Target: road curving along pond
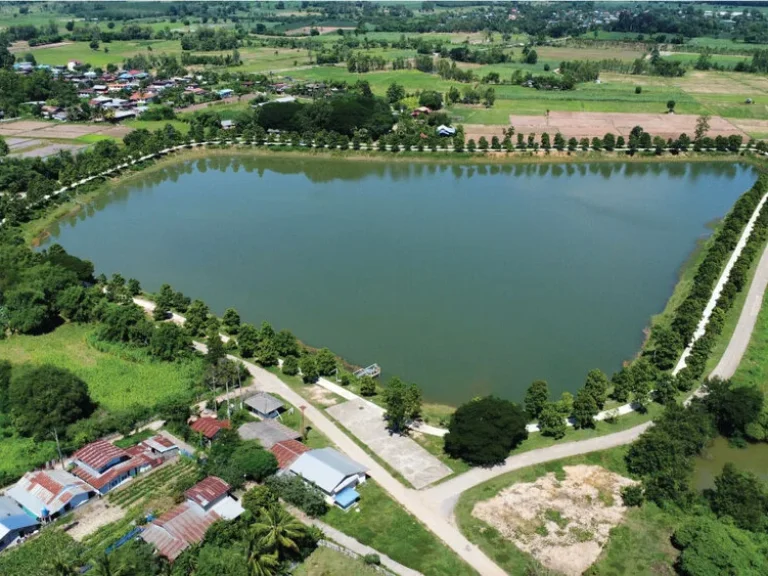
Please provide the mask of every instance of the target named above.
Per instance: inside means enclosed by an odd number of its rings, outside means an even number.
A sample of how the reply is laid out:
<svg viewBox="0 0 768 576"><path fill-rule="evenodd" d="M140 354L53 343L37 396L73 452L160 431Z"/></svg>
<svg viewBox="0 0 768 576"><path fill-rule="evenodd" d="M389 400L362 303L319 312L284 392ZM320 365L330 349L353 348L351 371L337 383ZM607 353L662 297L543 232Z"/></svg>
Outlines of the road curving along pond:
<svg viewBox="0 0 768 576"><path fill-rule="evenodd" d="M322 158L233 155L184 160L134 177L111 188L78 213L55 223L44 245L60 242L68 251L94 261L98 271L138 278L150 292L166 282L194 298L202 298L218 313L233 305L246 321L289 328L308 344L328 347L356 364L381 363L385 377L395 374L420 384L428 400L454 404L487 392L518 400L533 379L547 379L553 392L578 389L589 369L599 367L610 374L639 349L651 315L660 311L671 294L682 266L710 228L757 179L753 168L731 163L636 163L476 165L364 161Z"/></svg>

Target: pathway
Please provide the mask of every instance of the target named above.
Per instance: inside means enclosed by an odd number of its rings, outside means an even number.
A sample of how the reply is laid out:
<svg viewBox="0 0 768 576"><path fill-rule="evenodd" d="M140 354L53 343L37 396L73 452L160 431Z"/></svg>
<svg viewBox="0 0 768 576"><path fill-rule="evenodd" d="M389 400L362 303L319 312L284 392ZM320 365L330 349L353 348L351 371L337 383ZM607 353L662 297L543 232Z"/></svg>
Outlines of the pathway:
<svg viewBox="0 0 768 576"><path fill-rule="evenodd" d="M423 574L417 571L407 567L393 560L381 552L361 543L357 540L347 535L333 527L315 518L310 518L300 510L292 506L288 505L286 506L291 513L303 522L314 526L322 530L324 534L327 538L348 549L362 556L369 554L374 554L379 556L382 565L399 576L423 576Z"/></svg>

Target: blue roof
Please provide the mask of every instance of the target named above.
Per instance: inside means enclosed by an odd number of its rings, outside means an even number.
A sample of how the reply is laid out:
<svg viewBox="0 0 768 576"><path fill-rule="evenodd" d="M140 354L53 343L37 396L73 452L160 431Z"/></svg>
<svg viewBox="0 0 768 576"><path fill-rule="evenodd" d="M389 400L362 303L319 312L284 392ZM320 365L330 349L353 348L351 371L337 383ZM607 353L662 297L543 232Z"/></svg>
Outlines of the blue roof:
<svg viewBox="0 0 768 576"><path fill-rule="evenodd" d="M355 502L360 499L359 493L351 487L347 487L337 494L335 498L335 502L343 508L347 508L348 507Z"/></svg>
<svg viewBox="0 0 768 576"><path fill-rule="evenodd" d="M10 498L5 496L0 496L0 539L6 535L9 531L24 529L37 526L38 522L33 518L24 512L21 506Z"/></svg>

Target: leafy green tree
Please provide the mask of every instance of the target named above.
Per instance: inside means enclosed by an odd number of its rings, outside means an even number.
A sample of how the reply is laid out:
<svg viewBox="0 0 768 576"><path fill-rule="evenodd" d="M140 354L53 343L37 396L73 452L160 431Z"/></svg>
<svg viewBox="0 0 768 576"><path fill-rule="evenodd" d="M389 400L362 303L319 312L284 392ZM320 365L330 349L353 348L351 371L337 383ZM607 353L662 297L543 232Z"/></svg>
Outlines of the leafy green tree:
<svg viewBox="0 0 768 576"><path fill-rule="evenodd" d="M394 376L388 383L384 390L384 397L386 409L385 418L388 424L389 429L396 433L400 433L405 430L410 422L419 416L422 402L421 391L415 383L407 384L398 378Z"/></svg>
<svg viewBox="0 0 768 576"><path fill-rule="evenodd" d="M285 357L290 356L294 356L298 357L300 354L300 350L298 340L292 332L286 329L283 329L276 333L273 339L279 355Z"/></svg>
<svg viewBox="0 0 768 576"><path fill-rule="evenodd" d="M205 362L209 365L217 365L221 359L226 358L226 352L222 341L218 333L212 331L209 335L206 341L207 351L205 355Z"/></svg>
<svg viewBox="0 0 768 576"><path fill-rule="evenodd" d="M56 300L56 305L62 315L72 322L85 323L93 321L95 317L95 309L98 303L102 301L102 295L96 288L87 288L77 285L71 286L60 292Z"/></svg>
<svg viewBox="0 0 768 576"><path fill-rule="evenodd" d="M364 396L372 396L376 394L376 383L374 378L368 375L364 375L360 380L360 393Z"/></svg>
<svg viewBox="0 0 768 576"><path fill-rule="evenodd" d="M541 134L541 147L545 150L550 150L551 146L550 135L546 132L545 132Z"/></svg>
<svg viewBox="0 0 768 576"><path fill-rule="evenodd" d="M667 107L668 113L673 113L675 108L676 104L675 100L668 100L666 105Z"/></svg>
<svg viewBox="0 0 768 576"><path fill-rule="evenodd" d="M240 479L244 478L250 480L261 482L265 478L274 474L277 472L277 461L273 453L262 448L255 442L243 442L234 452L230 460L230 467L236 472Z"/></svg>
<svg viewBox="0 0 768 576"><path fill-rule="evenodd" d="M612 378L613 390L610 396L615 400L623 403L628 401L633 387L633 383L634 379L632 370L625 366L620 369L619 372L615 373Z"/></svg>
<svg viewBox="0 0 768 576"><path fill-rule="evenodd" d="M481 136L479 140L479 149L484 151L488 151L489 144L485 136Z"/></svg>
<svg viewBox="0 0 768 576"><path fill-rule="evenodd" d="M4 413L9 410L8 393L11 378L12 368L12 364L6 360L0 360L0 413Z"/></svg>
<svg viewBox="0 0 768 576"><path fill-rule="evenodd" d="M602 409L607 398L607 393L609 386L609 382L607 376L599 369L592 369L587 375L584 388L594 399L598 409Z"/></svg>
<svg viewBox="0 0 768 576"><path fill-rule="evenodd" d="M669 372L663 374L656 383L654 394L655 401L664 405L675 402L675 399L678 392L678 389L675 377Z"/></svg>
<svg viewBox="0 0 768 576"><path fill-rule="evenodd" d="M269 367L278 365L278 355L276 346L273 339L262 339L258 347L257 354L257 360L260 365L265 367Z"/></svg>
<svg viewBox="0 0 768 576"><path fill-rule="evenodd" d="M127 282L126 288L130 296L134 297L138 296L141 292L141 287L139 281L131 277Z"/></svg>
<svg viewBox="0 0 768 576"><path fill-rule="evenodd" d="M467 151L473 154L476 150L476 144L474 139L469 139L468 143L467 144Z"/></svg>
<svg viewBox="0 0 768 576"><path fill-rule="evenodd" d="M227 308L222 318L223 326L227 333L233 335L237 334L241 324L240 316L237 311L233 308Z"/></svg>
<svg viewBox="0 0 768 576"><path fill-rule="evenodd" d="M442 106L443 101L442 94L436 91L423 91L419 96L419 102L420 106L424 106L429 108L432 110L439 110Z"/></svg>
<svg viewBox="0 0 768 576"><path fill-rule="evenodd" d="M333 353L327 348L323 348L318 350L315 356L316 363L318 371L321 376L331 376L336 370L336 359Z"/></svg>
<svg viewBox="0 0 768 576"><path fill-rule="evenodd" d="M541 434L552 437L556 439L560 439L565 436L567 428L565 417L559 409L556 403L547 402L540 413L538 420Z"/></svg>
<svg viewBox="0 0 768 576"><path fill-rule="evenodd" d="M301 371L303 381L306 383L315 383L319 378L319 374L316 361L314 355L306 354L299 359L299 367Z"/></svg>
<svg viewBox="0 0 768 576"><path fill-rule="evenodd" d="M711 507L718 517L730 517L739 528L756 532L768 532L768 491L765 484L754 474L750 472L737 470L733 464L729 462L724 465L720 475L715 478L715 488L705 492Z"/></svg>
<svg viewBox="0 0 768 576"><path fill-rule="evenodd" d="M203 302L199 300L194 300L190 305L186 313L185 319L186 317L185 327L193 337L198 336L202 333L205 326L208 320L209 310L208 306Z"/></svg>
<svg viewBox="0 0 768 576"><path fill-rule="evenodd" d="M312 517L322 516L327 512L328 508L324 495L315 487L305 482L300 478L296 476L291 475L289 476L274 476L270 477L265 481L266 485L285 501L296 506Z"/></svg>
<svg viewBox="0 0 768 576"><path fill-rule="evenodd" d="M165 320L168 316L173 305L175 293L169 284L163 284L161 287L159 292L155 299L155 308L153 312L153 318L158 321Z"/></svg>
<svg viewBox="0 0 768 576"><path fill-rule="evenodd" d="M68 370L50 365L36 366L21 366L14 369L8 389L8 399L15 426L22 434L35 437L39 439L48 438L55 431L62 435L68 425L88 416L94 411L95 405L90 397L86 383Z"/></svg>
<svg viewBox="0 0 768 576"><path fill-rule="evenodd" d="M150 339L148 350L152 356L165 361L174 361L192 349L192 341L187 332L186 332L177 325L172 323L162 323L154 330Z"/></svg>
<svg viewBox="0 0 768 576"><path fill-rule="evenodd" d="M608 151L613 151L616 146L616 140L615 136L611 133L607 133L603 138L602 144L604 148Z"/></svg>
<svg viewBox="0 0 768 576"><path fill-rule="evenodd" d="M537 380L530 385L526 393L524 401L525 410L529 415L531 419L538 419L542 411L549 401L549 389L546 381L541 380Z"/></svg>
<svg viewBox="0 0 768 576"><path fill-rule="evenodd" d="M298 374L299 370L299 363L298 359L294 356L287 356L284 360L282 366L282 372L287 375L291 375L292 376Z"/></svg>
<svg viewBox="0 0 768 576"><path fill-rule="evenodd" d="M757 421L762 412L765 400L763 392L754 386L733 387L730 381L714 378L706 381L706 387L708 392L703 401L707 409L713 416L717 426L721 433L726 436L743 436L748 425Z"/></svg>
<svg viewBox="0 0 768 576"><path fill-rule="evenodd" d="M55 313L43 292L32 288L21 287L8 292L5 296L4 304L6 309L8 325L12 332L27 334L39 333L44 331L54 322Z"/></svg>
<svg viewBox="0 0 768 576"><path fill-rule="evenodd" d="M257 485L247 491L242 498L242 506L251 513L254 517L258 516L261 511L274 505L278 504L278 496L268 485Z"/></svg>
<svg viewBox="0 0 768 576"><path fill-rule="evenodd" d="M681 576L729 575L758 576L768 573L768 556L765 552L768 544L764 536L754 534L706 516L693 516L688 518L673 532L672 543L681 551L675 568Z"/></svg>
<svg viewBox="0 0 768 576"><path fill-rule="evenodd" d="M554 137L554 147L559 151L563 151L566 146L566 142L564 136L558 131Z"/></svg>
<svg viewBox="0 0 768 576"><path fill-rule="evenodd" d="M403 86L395 82L394 82L389 85L386 92L387 100L392 104L396 103L405 98L406 94L405 90Z"/></svg>
<svg viewBox="0 0 768 576"><path fill-rule="evenodd" d="M683 340L678 332L661 326L655 326L652 331L652 339L655 345L652 357L653 363L661 370L668 370L673 368L684 346Z"/></svg>
<svg viewBox="0 0 768 576"><path fill-rule="evenodd" d="M574 400L572 416L574 420L574 428L594 428L595 425L594 416L598 415L599 409L593 395L585 387L578 391Z"/></svg>
<svg viewBox="0 0 768 576"><path fill-rule="evenodd" d="M449 431L445 438L445 451L455 458L460 458L473 465L488 466L498 464L504 461L512 449L516 447L529 436L526 427L528 421L527 414L515 403L491 396L473 400L460 406L452 416L449 426Z"/></svg>
<svg viewBox="0 0 768 576"><path fill-rule="evenodd" d="M238 347L239 347L241 355L245 358L250 358L254 356L259 344L259 332L255 327L249 324L242 324L240 327L237 338Z"/></svg>
<svg viewBox="0 0 768 576"><path fill-rule="evenodd" d="M272 506L263 511L251 528L252 538L257 539L262 547L273 552L277 552L280 558L286 558L299 550L298 542L304 537L306 528L301 522L290 514L282 506Z"/></svg>

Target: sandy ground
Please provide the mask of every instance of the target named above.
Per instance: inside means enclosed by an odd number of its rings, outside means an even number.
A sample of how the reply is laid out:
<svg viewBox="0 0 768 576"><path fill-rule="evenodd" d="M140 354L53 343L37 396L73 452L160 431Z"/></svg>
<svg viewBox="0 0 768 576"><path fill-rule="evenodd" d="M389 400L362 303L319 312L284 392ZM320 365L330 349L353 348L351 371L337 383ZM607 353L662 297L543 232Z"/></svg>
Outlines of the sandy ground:
<svg viewBox="0 0 768 576"><path fill-rule="evenodd" d="M345 30L354 30L354 27L350 27L324 26L314 27L322 34L328 34L333 33L340 29ZM312 28L312 26L304 26L304 27L293 29L286 31L286 35L309 35Z"/></svg>
<svg viewBox="0 0 768 576"><path fill-rule="evenodd" d="M79 523L67 532L78 542L97 530L101 527L121 519L125 516L126 511L120 507L115 505L109 505L106 499L102 498L93 501L75 511L74 519Z"/></svg>
<svg viewBox="0 0 768 576"><path fill-rule="evenodd" d="M22 52L26 52L37 49L48 48L56 48L73 44L70 42L62 42L46 44L42 44L37 46L30 46L27 41L17 41L12 44L9 48L9 52L14 53Z"/></svg>
<svg viewBox="0 0 768 576"><path fill-rule="evenodd" d="M10 156L20 158L27 158L38 157L43 158L54 155L61 151L68 151L74 154L85 148L87 145L78 145L58 143L54 143L43 146L33 145L25 146L24 149L18 149L10 154ZM41 141L35 141L39 143Z"/></svg>
<svg viewBox="0 0 768 576"><path fill-rule="evenodd" d="M334 396L333 393L319 386L309 386L308 389L312 398L312 401L325 406L333 406L337 404L337 400Z"/></svg>
<svg viewBox="0 0 768 576"><path fill-rule="evenodd" d="M531 483L518 483L504 490L491 499L477 503L472 512L474 516L488 523L522 550L531 554L546 567L569 576L578 576L595 562L608 539L610 530L622 521L626 510L622 503L620 492L622 487L633 484L632 480L608 471L598 466L577 465L564 467L566 478L560 482L552 472Z"/></svg>

